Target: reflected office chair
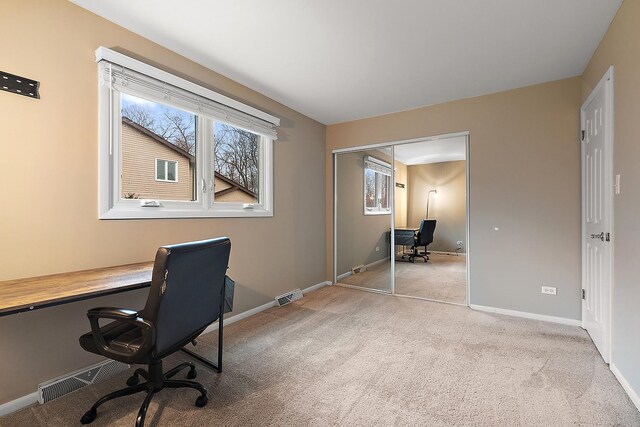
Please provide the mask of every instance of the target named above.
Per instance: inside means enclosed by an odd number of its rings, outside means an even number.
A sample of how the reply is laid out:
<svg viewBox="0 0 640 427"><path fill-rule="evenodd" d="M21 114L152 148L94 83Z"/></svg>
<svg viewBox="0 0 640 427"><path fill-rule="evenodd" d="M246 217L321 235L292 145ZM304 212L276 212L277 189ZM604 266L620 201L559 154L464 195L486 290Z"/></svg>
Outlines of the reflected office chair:
<svg viewBox="0 0 640 427"><path fill-rule="evenodd" d="M420 228L415 239L414 247L411 255L409 255L410 259L414 262L416 257L423 258L427 262L429 258L427 250L427 246L433 242L435 227L436 229L436 220L428 219L423 219L420 224ZM417 248L422 246L426 247L424 253L418 253Z"/></svg>
<svg viewBox="0 0 640 427"><path fill-rule="evenodd" d="M135 426L142 427L148 407L155 393L165 388L191 387L201 393L194 403L200 408L207 404L207 391L201 384L191 381L170 379L183 369L190 368L186 378L193 379L197 374L193 363L183 363L163 374L161 359L179 350L203 332L207 326L220 318L224 310L225 275L229 260L231 244L227 237L160 247L156 254L148 299L142 311L107 307L90 309L87 314L92 330L80 337L80 345L87 351L127 364L148 364L148 370L137 369L127 381L128 387L111 393L98 400L81 419L82 424L89 424L97 417L97 407L112 399L144 391L146 396L139 410ZM100 327L98 319L109 319L110 323ZM140 376L147 380L139 385Z"/></svg>

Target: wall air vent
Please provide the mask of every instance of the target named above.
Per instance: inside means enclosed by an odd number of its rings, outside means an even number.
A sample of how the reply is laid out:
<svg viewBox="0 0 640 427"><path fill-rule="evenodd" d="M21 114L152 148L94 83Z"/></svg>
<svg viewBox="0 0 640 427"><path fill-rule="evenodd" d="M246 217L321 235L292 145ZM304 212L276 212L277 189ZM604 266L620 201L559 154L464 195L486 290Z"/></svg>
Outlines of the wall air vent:
<svg viewBox="0 0 640 427"><path fill-rule="evenodd" d="M275 296L276 303L280 306L286 305L294 301L301 299L303 295L302 291L299 289L295 289L295 290L276 297Z"/></svg>
<svg viewBox="0 0 640 427"><path fill-rule="evenodd" d="M115 361L104 361L82 370L38 385L39 402L42 404L50 401L90 384L96 383L117 373L125 371L129 369L129 365Z"/></svg>
<svg viewBox="0 0 640 427"><path fill-rule="evenodd" d="M351 270L352 274L355 275L356 275L365 271L366 271L366 266L364 265L358 265L360 266L353 267Z"/></svg>

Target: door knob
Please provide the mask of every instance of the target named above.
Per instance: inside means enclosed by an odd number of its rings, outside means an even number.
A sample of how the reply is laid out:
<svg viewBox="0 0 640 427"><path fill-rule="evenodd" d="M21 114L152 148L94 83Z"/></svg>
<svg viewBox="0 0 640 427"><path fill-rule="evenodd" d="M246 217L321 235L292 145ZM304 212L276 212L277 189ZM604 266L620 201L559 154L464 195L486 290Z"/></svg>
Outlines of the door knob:
<svg viewBox="0 0 640 427"><path fill-rule="evenodd" d="M601 239L599 240L604 241L605 237L604 232L599 233L601 234L592 234L590 235L592 239Z"/></svg>

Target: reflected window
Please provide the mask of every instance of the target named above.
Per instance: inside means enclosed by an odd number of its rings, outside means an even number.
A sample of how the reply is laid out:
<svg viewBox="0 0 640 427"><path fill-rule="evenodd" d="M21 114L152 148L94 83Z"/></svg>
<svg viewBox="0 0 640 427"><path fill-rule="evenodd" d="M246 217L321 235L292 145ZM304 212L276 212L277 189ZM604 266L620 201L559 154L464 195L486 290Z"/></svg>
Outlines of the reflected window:
<svg viewBox="0 0 640 427"><path fill-rule="evenodd" d="M390 187L391 189L391 165L384 161L367 155L364 159L364 215L391 214Z"/></svg>

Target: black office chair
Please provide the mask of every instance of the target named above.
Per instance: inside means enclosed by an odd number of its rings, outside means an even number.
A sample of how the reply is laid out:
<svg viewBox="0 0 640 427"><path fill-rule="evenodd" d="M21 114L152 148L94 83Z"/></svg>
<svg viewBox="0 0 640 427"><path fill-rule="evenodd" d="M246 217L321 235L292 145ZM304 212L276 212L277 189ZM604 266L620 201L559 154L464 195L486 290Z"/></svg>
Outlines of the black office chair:
<svg viewBox="0 0 640 427"><path fill-rule="evenodd" d="M428 219L423 219L420 224L420 228L415 239L414 247L412 252L409 256L412 261L415 262L415 258L418 257L423 258L427 262L429 258L427 250L427 246L433 242L435 227L436 229L436 220ZM417 248L422 246L426 247L424 253L418 253Z"/></svg>
<svg viewBox="0 0 640 427"><path fill-rule="evenodd" d="M82 424L89 424L97 417L97 408L109 400L143 391L147 393L136 420L136 427L143 426L147 410L153 396L162 389L188 387L199 391L200 395L194 403L200 408L207 404L207 390L200 384L194 381L170 380L180 371L189 367L187 378L192 379L197 376L193 363L184 363L163 374L161 359L177 351L193 340L222 315L224 308L225 275L229 259L231 244L227 237L208 240L160 247L156 254L149 294L145 307L140 311L106 307L89 310L87 314L92 330L80 337L80 344L85 350L128 364L148 364L148 370L137 369L127 381L128 387L109 394L98 400L81 419ZM101 327L98 319L109 319L113 321ZM139 376L147 380L139 385Z"/></svg>

